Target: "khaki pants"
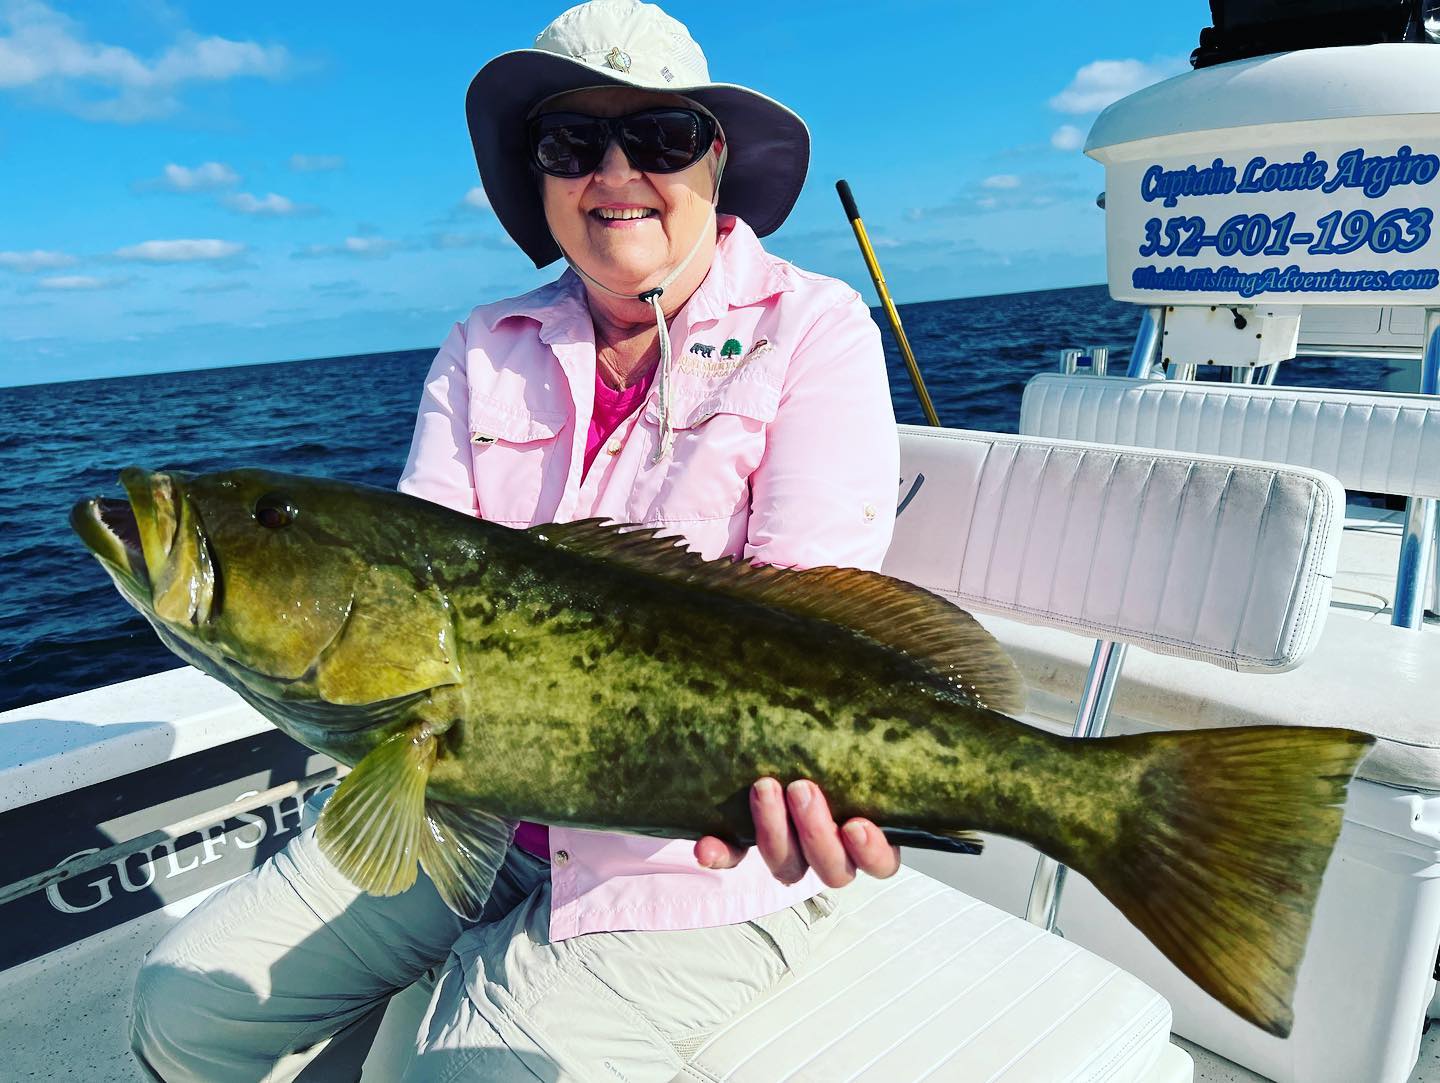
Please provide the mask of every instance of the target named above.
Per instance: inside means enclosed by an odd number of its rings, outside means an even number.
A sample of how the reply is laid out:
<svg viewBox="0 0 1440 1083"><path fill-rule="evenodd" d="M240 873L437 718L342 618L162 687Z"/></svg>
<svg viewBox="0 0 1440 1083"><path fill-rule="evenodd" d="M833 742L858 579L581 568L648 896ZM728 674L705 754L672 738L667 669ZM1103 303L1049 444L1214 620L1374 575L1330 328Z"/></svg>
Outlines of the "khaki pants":
<svg viewBox="0 0 1440 1083"><path fill-rule="evenodd" d="M401 896L380 899L357 891L325 860L308 830L266 864L220 890L173 928L147 956L135 986L132 1046L141 1065L162 1082L324 1081L357 1079L365 1047L390 996L436 968L440 971L405 1080L427 1081L670 1083L709 1034L728 1022L808 958L814 938L830 926L835 901L827 894L753 922L700 930L587 934L554 944L547 938L550 891L547 864L512 847L479 923L470 926L448 911L426 877Z"/></svg>

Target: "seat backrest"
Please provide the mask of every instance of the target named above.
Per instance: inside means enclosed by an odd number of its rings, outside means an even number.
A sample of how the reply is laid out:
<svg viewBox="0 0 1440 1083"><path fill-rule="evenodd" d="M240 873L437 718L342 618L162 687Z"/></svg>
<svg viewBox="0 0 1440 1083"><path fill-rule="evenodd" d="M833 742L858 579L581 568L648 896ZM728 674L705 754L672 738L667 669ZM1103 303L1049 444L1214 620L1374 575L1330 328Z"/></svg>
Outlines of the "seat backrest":
<svg viewBox="0 0 1440 1083"><path fill-rule="evenodd" d="M1412 394L1334 390L1314 391L1296 388L1043 374L1028 381L1022 401L1020 430L1024 435L1117 444L1285 463L1322 471L1336 476L1347 489L1406 496L1440 497L1440 397Z"/></svg>
<svg viewBox="0 0 1440 1083"><path fill-rule="evenodd" d="M1297 666L1318 639L1326 614L1343 523L1344 491L1335 479L1313 470L1230 459L959 430L901 426L902 472L899 516L884 570L972 609L1138 646L1158 653L1195 658L1230 669L1274 673Z"/></svg>

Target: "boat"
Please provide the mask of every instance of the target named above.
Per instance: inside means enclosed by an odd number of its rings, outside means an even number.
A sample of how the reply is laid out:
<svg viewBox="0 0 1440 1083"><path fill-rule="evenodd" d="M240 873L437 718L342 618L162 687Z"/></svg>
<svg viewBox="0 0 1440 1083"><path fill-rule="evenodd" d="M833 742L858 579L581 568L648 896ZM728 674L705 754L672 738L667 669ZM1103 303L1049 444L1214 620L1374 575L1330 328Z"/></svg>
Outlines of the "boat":
<svg viewBox="0 0 1440 1083"><path fill-rule="evenodd" d="M1139 332L1124 371L1101 350L1079 346L1026 386L1019 435L903 425L896 539L885 569L972 609L1016 660L1031 687L1025 722L1077 736L1259 722L1352 725L1382 738L1354 781L1299 977L1293 1030L1282 1038L1242 1021L1187 981L1080 876L1006 839L991 839L982 857L907 850L904 874L846 889L850 917L808 970L691 1052L695 1078L734 1080L1274 1080L1278 1083L1403 1083L1440 1050L1426 1026L1440 1014L1440 640L1436 510L1440 492L1440 243L1431 238L1440 169L1440 57L1424 39L1425 6L1355 3L1305 37L1292 4L1219 4L1192 71L1135 93L1100 114L1085 151L1104 166L1109 290L1137 307ZM0 1078L142 1078L127 1053L128 988L145 949L204 896L273 853L314 817L342 768L286 738L226 689L193 669L179 669L0 713L0 915L0 999L11 1044ZM326 1064L332 1078L397 1079L426 994L423 983L401 993ZM1276 375L1300 354L1403 359L1415 390L1291 389Z"/></svg>

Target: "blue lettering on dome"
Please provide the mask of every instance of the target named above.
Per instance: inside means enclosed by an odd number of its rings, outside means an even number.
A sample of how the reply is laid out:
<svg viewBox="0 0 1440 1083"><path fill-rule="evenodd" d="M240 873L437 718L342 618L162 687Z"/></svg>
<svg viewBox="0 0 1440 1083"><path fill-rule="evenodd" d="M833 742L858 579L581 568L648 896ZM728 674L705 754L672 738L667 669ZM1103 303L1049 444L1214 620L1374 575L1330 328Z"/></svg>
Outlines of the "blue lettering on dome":
<svg viewBox="0 0 1440 1083"><path fill-rule="evenodd" d="M1167 170L1157 164L1149 166L1142 178L1140 188L1141 197L1146 202L1162 200L1165 207L1177 207L1179 197L1224 194L1235 191L1237 170L1216 157L1210 166L1198 169L1193 164L1182 170Z"/></svg>
<svg viewBox="0 0 1440 1083"><path fill-rule="evenodd" d="M1415 154L1409 145L1402 145L1394 155L1380 155L1366 156L1363 148L1355 148L1339 155L1334 174L1324 185L1322 190L1328 194L1343 188L1358 188L1371 198L1380 198L1396 185L1426 185L1440 174L1440 158L1433 154Z"/></svg>

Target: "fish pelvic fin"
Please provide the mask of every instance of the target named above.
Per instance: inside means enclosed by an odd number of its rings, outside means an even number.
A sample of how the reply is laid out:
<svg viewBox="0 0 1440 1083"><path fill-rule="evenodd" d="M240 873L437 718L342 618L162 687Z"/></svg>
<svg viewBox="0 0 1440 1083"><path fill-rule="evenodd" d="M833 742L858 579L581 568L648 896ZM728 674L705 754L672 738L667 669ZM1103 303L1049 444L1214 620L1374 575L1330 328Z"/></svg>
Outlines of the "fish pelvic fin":
<svg viewBox="0 0 1440 1083"><path fill-rule="evenodd" d="M425 805L425 828L420 837L419 860L444 902L454 913L468 920L478 920L489 897L496 876L513 838L514 822L474 809L428 799Z"/></svg>
<svg viewBox="0 0 1440 1083"><path fill-rule="evenodd" d="M1143 761L1138 792L1122 816L1118 849L1074 865L1169 959L1204 990L1251 1023L1276 1036L1287 1037L1293 1024L1292 999L1321 881L1341 827L1347 784L1375 738L1353 730L1278 726L1134 735L1105 739L1102 745L1131 752Z"/></svg>
<svg viewBox="0 0 1440 1083"><path fill-rule="evenodd" d="M368 893L381 896L397 895L414 885L426 822L425 789L436 755L436 740L426 726L419 725L390 736L368 754L346 775L320 815L316 835L322 852L349 881Z"/></svg>
<svg viewBox="0 0 1440 1083"><path fill-rule="evenodd" d="M1023 678L993 636L967 612L933 593L881 573L850 568L822 567L800 570L721 558L709 561L677 544L676 537L660 538L658 528L614 525L598 518L529 528L525 533L542 545L581 554L623 568L740 600L781 609L798 616L839 624L879 644L905 654L931 671L937 686L971 704L1010 715L1024 712L1026 697Z"/></svg>

